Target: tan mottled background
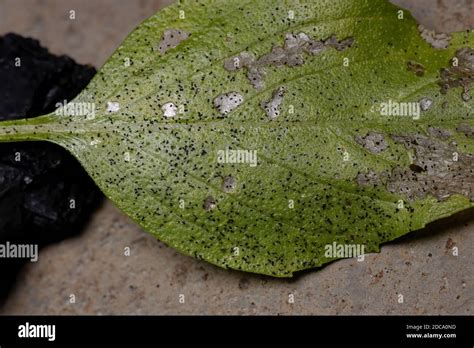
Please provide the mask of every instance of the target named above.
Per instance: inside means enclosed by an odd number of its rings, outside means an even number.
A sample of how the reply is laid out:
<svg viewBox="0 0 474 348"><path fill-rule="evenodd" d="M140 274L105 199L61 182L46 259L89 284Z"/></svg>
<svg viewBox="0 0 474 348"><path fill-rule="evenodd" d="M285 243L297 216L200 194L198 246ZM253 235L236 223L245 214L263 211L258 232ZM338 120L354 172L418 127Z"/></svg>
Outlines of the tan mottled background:
<svg viewBox="0 0 474 348"><path fill-rule="evenodd" d="M39 261L24 268L10 297L0 312L4 314L472 314L474 307L473 279L474 271L474 210L464 212L382 247L381 253L368 255L365 262L346 260L335 262L321 269L305 272L290 280L276 279L220 269L206 263L184 256L165 246L146 233L107 201L95 214L87 229L80 236L48 247L41 251ZM171 0L0 0L0 34L14 32L39 39L54 54L67 54L81 63L89 63L99 68L134 27ZM456 31L474 27L474 0L397 0L393 2L411 10L416 18L429 28L439 31ZM127 257L122 253L128 245L131 249L131 256ZM69 10L77 12L75 21L69 19ZM452 256L453 245L459 248L459 256ZM295 304L288 304L289 293L295 296ZM397 303L398 293L404 296L404 304ZM185 304L178 303L179 294L185 295ZM71 294L75 295L76 303L72 304L68 301Z"/></svg>

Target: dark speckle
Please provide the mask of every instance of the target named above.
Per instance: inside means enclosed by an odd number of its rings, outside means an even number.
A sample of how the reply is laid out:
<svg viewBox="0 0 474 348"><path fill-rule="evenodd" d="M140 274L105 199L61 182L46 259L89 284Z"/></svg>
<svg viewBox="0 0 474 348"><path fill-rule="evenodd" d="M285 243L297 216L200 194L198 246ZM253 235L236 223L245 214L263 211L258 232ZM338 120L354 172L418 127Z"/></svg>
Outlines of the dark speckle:
<svg viewBox="0 0 474 348"><path fill-rule="evenodd" d="M249 285L249 280L246 278L241 278L239 281L239 289L244 290L248 289Z"/></svg>

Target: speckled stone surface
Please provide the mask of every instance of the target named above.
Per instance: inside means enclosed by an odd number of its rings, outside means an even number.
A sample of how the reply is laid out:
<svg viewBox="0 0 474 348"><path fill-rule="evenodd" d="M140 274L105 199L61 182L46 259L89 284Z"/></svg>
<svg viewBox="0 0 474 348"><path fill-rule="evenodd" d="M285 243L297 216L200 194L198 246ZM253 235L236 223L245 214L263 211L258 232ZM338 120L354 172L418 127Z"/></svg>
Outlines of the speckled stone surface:
<svg viewBox="0 0 474 348"><path fill-rule="evenodd" d="M383 246L380 254L368 254L363 263L352 259L337 261L317 270L304 272L292 279L277 279L221 269L180 254L159 242L143 231L107 201L96 213L88 227L81 236L51 246L41 251L38 262L25 267L18 280L16 287L0 312L6 314L471 314L474 309L474 259L472 250L474 246L474 210L470 210L431 225L425 229ZM81 63L91 63L99 68L132 28L169 1L81 0L0 0L0 34L12 31L37 38L55 54L69 54ZM442 31L455 31L474 26L474 2L470 0L398 0L394 2L414 11L415 16L427 27ZM70 10L75 10L76 20L69 20ZM130 248L130 256L123 255L126 247ZM452 255L457 247L458 255ZM72 294L76 303L71 303Z"/></svg>

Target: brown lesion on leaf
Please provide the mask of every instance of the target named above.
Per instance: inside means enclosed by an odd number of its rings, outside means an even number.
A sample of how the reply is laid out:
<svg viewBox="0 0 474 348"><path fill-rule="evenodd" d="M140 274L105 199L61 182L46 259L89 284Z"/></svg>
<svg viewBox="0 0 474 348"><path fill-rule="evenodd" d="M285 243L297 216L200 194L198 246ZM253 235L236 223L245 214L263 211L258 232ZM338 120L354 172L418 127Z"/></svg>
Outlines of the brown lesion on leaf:
<svg viewBox="0 0 474 348"><path fill-rule="evenodd" d="M176 29L167 29L163 34L161 40L158 44L154 49L162 55L166 53L167 51L176 47L183 41L187 39L191 35L184 31Z"/></svg>
<svg viewBox="0 0 474 348"><path fill-rule="evenodd" d="M238 92L233 91L228 93L224 93L218 96L214 100L214 107L218 110L221 115L226 115L243 103L244 97Z"/></svg>
<svg viewBox="0 0 474 348"><path fill-rule="evenodd" d="M410 71L414 72L417 76L421 77L424 76L425 71L425 67L421 64L413 61L408 61L407 64L407 70Z"/></svg>
<svg viewBox="0 0 474 348"><path fill-rule="evenodd" d="M460 194L474 201L474 155L459 152L454 143L446 143L434 137L428 137L417 134L412 135L392 135L392 139L397 143L403 144L407 149L415 151L413 161L408 167L395 167L390 173L384 172L379 174L372 170L364 173L359 173L355 180L359 186L385 186L389 192L406 196L411 200L424 198L430 194L440 201L445 201L454 194ZM445 133L441 132L444 138Z"/></svg>
<svg viewBox="0 0 474 348"><path fill-rule="evenodd" d="M455 56L451 61L451 67L441 69L440 78L438 83L441 88L441 93L446 94L450 88L463 87L462 98L465 102L471 99L469 93L471 84L474 79L474 50L468 47L457 49Z"/></svg>
<svg viewBox="0 0 474 348"><path fill-rule="evenodd" d="M439 49L446 49L449 45L451 38L452 37L448 34L444 33L436 33L435 31L427 29L422 25L418 25L418 29L422 38L427 42L434 48Z"/></svg>
<svg viewBox="0 0 474 348"><path fill-rule="evenodd" d="M203 207L206 212L210 212L211 211L217 207L217 202L214 197L210 196L209 196L204 200Z"/></svg>
<svg viewBox="0 0 474 348"><path fill-rule="evenodd" d="M442 140L446 140L449 139L452 135L451 131L449 130L437 127L432 127L431 125L428 129L429 134L434 137Z"/></svg>
<svg viewBox="0 0 474 348"><path fill-rule="evenodd" d="M354 42L354 38L347 38L340 41L334 35L324 40L314 40L305 33L301 32L297 34L287 33L285 36L285 41L283 46L274 46L271 51L257 59L247 52L243 52L236 56L227 59L224 63L224 68L229 71L235 71L241 69L246 69L248 79L255 89L260 90L264 88L265 68L268 66L281 66L285 65L290 67L299 66L304 64L304 54L317 55L329 47L334 48L339 51L343 51L347 48L351 47Z"/></svg>
<svg viewBox="0 0 474 348"><path fill-rule="evenodd" d="M237 187L237 181L234 177L229 175L229 176L224 177L222 184L222 187L223 191L227 193L231 193L235 191Z"/></svg>
<svg viewBox="0 0 474 348"><path fill-rule="evenodd" d="M473 127L466 123L461 123L456 129L457 132L463 133L466 137L470 138L474 138L474 127Z"/></svg>
<svg viewBox="0 0 474 348"><path fill-rule="evenodd" d="M235 71L244 68L248 68L252 66L254 64L255 60L254 56L250 53L245 51L243 52L242 52L238 55L230 58L224 61L224 68L229 71Z"/></svg>
<svg viewBox="0 0 474 348"><path fill-rule="evenodd" d="M268 100L261 103L261 106L265 111L268 117L268 118L272 120L277 118L280 114L280 107L285 93L285 89L282 87L280 87L273 91L272 98Z"/></svg>
<svg viewBox="0 0 474 348"><path fill-rule="evenodd" d="M359 173L356 179L357 184L361 186L375 186L386 180L388 176L388 172L383 172L379 174L377 173L373 170L368 170L367 172Z"/></svg>
<svg viewBox="0 0 474 348"><path fill-rule="evenodd" d="M407 195L410 199L423 198L429 194L433 195L440 201L444 201L454 194L461 194L474 201L474 156L470 154L459 153L454 143L445 143L436 139L416 134L412 135L395 135L391 137L394 141L405 145L407 149L414 150L415 154L412 165L408 168L395 168L392 172L387 184L388 191L395 193L401 193Z"/></svg>
<svg viewBox="0 0 474 348"><path fill-rule="evenodd" d="M355 136L355 140L358 144L362 146L368 150L373 153L379 153L383 151L388 148L388 144L382 134L374 132L369 132L367 135L363 136L357 135Z"/></svg>
<svg viewBox="0 0 474 348"><path fill-rule="evenodd" d="M421 111L428 111L431 107L433 104L433 100L427 97L423 97L425 98L420 99L419 103Z"/></svg>

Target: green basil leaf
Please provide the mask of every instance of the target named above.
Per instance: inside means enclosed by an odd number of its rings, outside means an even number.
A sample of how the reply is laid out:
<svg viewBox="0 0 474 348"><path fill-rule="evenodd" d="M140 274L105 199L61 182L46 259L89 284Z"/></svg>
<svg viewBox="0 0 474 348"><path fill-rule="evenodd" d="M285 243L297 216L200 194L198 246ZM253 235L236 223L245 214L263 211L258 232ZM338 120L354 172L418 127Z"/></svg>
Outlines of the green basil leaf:
<svg viewBox="0 0 474 348"><path fill-rule="evenodd" d="M440 36L418 26L409 13L383 0L253 1L231 0L181 1L160 11L132 32L78 98L51 114L36 119L0 123L0 141L47 140L65 147L76 157L107 196L143 228L179 251L222 267L282 277L341 258L379 251L379 245L423 227L428 223L473 206L474 190L473 102L468 91L474 75L474 35L468 32Z"/></svg>

